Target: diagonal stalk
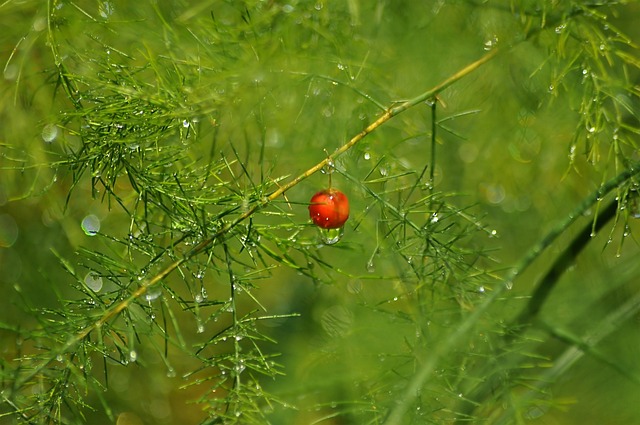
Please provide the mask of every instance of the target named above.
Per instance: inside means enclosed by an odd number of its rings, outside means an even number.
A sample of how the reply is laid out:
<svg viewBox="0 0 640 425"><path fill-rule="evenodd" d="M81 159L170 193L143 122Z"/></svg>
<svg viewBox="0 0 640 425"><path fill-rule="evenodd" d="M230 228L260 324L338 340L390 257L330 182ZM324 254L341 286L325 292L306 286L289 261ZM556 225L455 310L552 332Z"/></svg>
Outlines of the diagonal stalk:
<svg viewBox="0 0 640 425"><path fill-rule="evenodd" d="M476 307L474 311L462 321L450 335L434 348L429 357L419 368L417 372L409 382L404 392L395 406L390 413L383 425L400 425L404 423L403 417L420 393L421 389L434 372L439 362L446 354L451 352L454 347L464 336L470 332L474 325L496 300L500 298L505 292L512 288L514 280L526 270L541 254L547 248L574 223L577 218L582 216L589 209L610 192L630 179L640 173L640 162L638 162L605 183L588 197L569 214L564 220L528 251L506 279L503 284L497 287L492 294Z"/></svg>
<svg viewBox="0 0 640 425"><path fill-rule="evenodd" d="M181 257L168 265L156 275L147 279L127 298L107 309L98 320L87 326L73 336L63 345L57 349L52 350L49 356L36 366L26 375L16 382L13 388L20 388L35 376L59 355L65 353L95 330L111 320L130 306L133 302L146 294L148 290L156 285L191 258L207 249L237 225L268 205L287 191L320 170L336 157L349 150L369 134L394 117L409 109L434 97L448 87L476 70L496 56L500 50L496 47L477 60L469 64L435 86L419 95L385 111L379 118L353 137L327 157L277 189L268 196L260 200L246 211L220 228L213 234L205 239ZM64 68L59 67L59 73L65 74ZM66 75L61 75L62 80L66 82Z"/></svg>

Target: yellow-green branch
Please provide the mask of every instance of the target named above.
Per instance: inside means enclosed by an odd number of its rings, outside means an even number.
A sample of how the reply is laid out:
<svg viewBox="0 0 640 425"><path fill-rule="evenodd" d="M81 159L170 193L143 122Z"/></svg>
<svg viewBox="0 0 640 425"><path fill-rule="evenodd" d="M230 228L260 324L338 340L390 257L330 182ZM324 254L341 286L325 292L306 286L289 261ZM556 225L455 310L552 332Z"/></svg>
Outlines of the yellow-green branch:
<svg viewBox="0 0 640 425"><path fill-rule="evenodd" d="M166 266L162 271L144 281L130 296L107 309L98 320L83 329L67 341L63 346L56 350L52 350L50 357L37 366L26 376L21 379L16 388L20 388L21 384L31 379L59 355L65 353L72 347L85 338L92 332L111 320L145 294L149 289L157 284L191 258L209 248L219 239L240 223L268 205L273 201L295 186L327 165L335 157L347 151L383 124L399 114L423 102L433 98L445 89L457 81L468 75L496 56L500 49L496 48L470 64L461 69L442 82L418 96L386 110L379 118L332 153L327 157L277 189L268 196L264 198L233 220L227 223L212 235L205 239L186 253L179 259Z"/></svg>

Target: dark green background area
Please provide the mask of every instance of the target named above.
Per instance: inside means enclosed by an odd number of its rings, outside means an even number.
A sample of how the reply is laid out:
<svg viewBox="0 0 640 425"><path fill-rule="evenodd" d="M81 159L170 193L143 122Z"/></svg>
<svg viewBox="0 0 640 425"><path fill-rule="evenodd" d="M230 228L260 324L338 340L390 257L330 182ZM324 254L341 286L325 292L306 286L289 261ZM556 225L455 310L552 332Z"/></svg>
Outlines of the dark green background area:
<svg viewBox="0 0 640 425"><path fill-rule="evenodd" d="M114 178L113 188L127 207L137 198L131 182L117 165L116 151L133 164L154 163L153 177L191 176L222 159L240 161L251 178L232 179L225 168L217 174L230 193L249 203L266 195L251 183L289 180L313 166L391 108L430 89L491 50L502 49L497 56L438 95L434 190L468 228L451 227L462 234L450 259L481 269L452 275L468 277L431 290L420 302L408 295L413 284L399 244L401 232L372 192L394 204L431 160L431 107L422 103L387 122L337 159L330 183L349 195L352 212L343 238L336 246L320 246L305 205L312 194L328 185L328 175L317 172L251 219L266 246L307 266L303 252L317 252L324 263L315 265L315 280L277 258L269 258L251 293L270 314L301 315L261 322L260 330L278 343L264 342L264 354L275 353L285 375L260 381L263 388L284 402L265 415L274 423L324 424L381 423L425 357L496 287L527 251L601 185L626 167L624 160L637 161L639 60L634 42L640 42L640 6L635 1L593 8L630 41L586 18L567 18L573 8L543 2L397 1L57 1L8 1L0 3L0 298L0 383L7 388L14 365L34 347L15 340L21 329L39 329L39 312L83 300L69 267L83 277L93 266L81 250L125 258L120 244L131 231L131 217L102 185L92 186L92 177ZM535 384L570 346L538 328L506 352L492 352L505 324L524 306L537 281L581 227L598 215L598 205L576 221L478 321L469 340L460 341L422 390L405 423L451 423L465 380L486 364L499 369L502 358L518 352L526 358L495 387L509 388L514 400L527 389L509 381ZM630 319L618 324L593 348L530 405L516 406L509 423L546 424L639 423L640 321L637 310ZM99 397L88 390L86 424L113 423L102 407L102 396L119 424L197 424L206 417L201 405L189 403L206 393L208 387L181 378L201 366L188 352L202 340L197 312L175 306L175 317L185 335L186 346L169 351L170 368L157 353L164 340L154 332L139 345L136 365L108 364L109 388ZM559 283L540 315L546 324L582 336L588 335L640 290L638 221L624 211L594 237ZM201 280L211 299L227 299L229 283L217 273L209 270ZM491 399L468 420L481 422L510 407L509 398ZM69 164L69 155L89 141L96 144L93 162ZM585 104L602 105L598 128L585 128ZM594 100L584 76L592 72L610 98ZM100 236L88 236L80 224L90 214L101 220ZM602 32L609 56L590 53L588 40ZM182 297L191 294L177 275L166 280ZM194 186L186 189L202 204L213 194ZM412 218L427 223L433 212L427 202ZM59 135L51 142L43 141L43 130L54 125ZM451 236L443 209L439 228L443 238ZM103 361L94 356L94 374L103 381ZM19 423L0 407L0 424ZM248 296L242 302L243 313L257 308ZM203 331L207 337L222 326L211 321ZM627 123L629 131L614 132L615 122ZM249 263L250 257L237 244L231 246ZM144 159L136 155L146 147L153 147ZM626 196L621 190L605 200ZM290 236L291 250L280 242ZM624 54L637 58L624 64ZM60 71L73 83L60 80Z"/></svg>

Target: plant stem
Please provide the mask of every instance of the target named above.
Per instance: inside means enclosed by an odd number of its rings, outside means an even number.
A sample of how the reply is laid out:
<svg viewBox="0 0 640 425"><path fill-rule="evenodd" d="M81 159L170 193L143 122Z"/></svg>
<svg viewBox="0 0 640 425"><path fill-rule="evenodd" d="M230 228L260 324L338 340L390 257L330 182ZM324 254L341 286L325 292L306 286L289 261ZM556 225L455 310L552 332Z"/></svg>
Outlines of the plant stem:
<svg viewBox="0 0 640 425"><path fill-rule="evenodd" d="M605 183L588 197L584 199L582 203L557 226L553 229L539 242L530 249L507 277L502 285L498 286L489 297L476 307L474 311L459 324L452 333L430 352L430 357L425 361L411 380L397 403L390 413L383 425L400 425L404 423L403 417L418 395L425 382L433 373L441 358L452 350L455 346L497 299L513 287L514 280L526 270L541 254L549 246L579 217L610 192L634 176L640 174L640 161Z"/></svg>
<svg viewBox="0 0 640 425"><path fill-rule="evenodd" d="M321 161L277 189L231 221L222 226L212 235L206 238L178 259L168 265L156 275L147 279L127 298L107 309L100 318L77 333L58 349L52 349L49 356L36 366L26 375L16 382L15 388L20 388L35 376L59 355L65 353L95 330L111 320L142 296L152 287L156 285L191 258L207 249L237 225L268 205L287 191L326 166L329 161L349 150L365 137L392 118L413 107L432 98L454 83L473 72L496 56L500 50L497 48L490 51L480 58L461 69L434 87L411 99L406 101L395 107L387 109L379 118L353 137L347 142ZM67 91L67 95L73 100L72 92ZM59 67L59 73L64 74L64 68Z"/></svg>
<svg viewBox="0 0 640 425"><path fill-rule="evenodd" d="M618 204L618 200L612 200L606 208L600 213L596 217L595 223L587 223L578 234L571 243L555 261L547 273L540 282L524 309L518 316L511 328L507 335L509 340L521 332L530 325L532 320L535 319L542 306L558 282L560 277L571 265L597 232L616 215Z"/></svg>
<svg viewBox="0 0 640 425"><path fill-rule="evenodd" d="M621 324L638 314L640 310L640 294L635 294L618 308L596 324L595 328L588 331L581 337L574 336L545 324L541 324L551 335L569 345L562 355L558 356L552 367L543 373L541 377L534 382L525 393L517 396L515 403L511 403L507 410L502 411L499 417L491 421L492 424L499 425L511 423L516 408L539 396L541 392L553 382L563 375L586 354L600 361L618 372L636 385L640 384L640 376L616 363L612 362L607 356L595 350L596 345L613 333L619 330Z"/></svg>
<svg viewBox="0 0 640 425"><path fill-rule="evenodd" d="M564 272L573 264L576 258L592 239L592 233L598 231L615 216L618 206L618 201L614 199L609 204L597 217L595 221L585 224L581 230L563 252L554 262L542 279L525 307L512 324L508 326L504 338L502 349L510 343L514 341L517 336L522 334L531 324L532 320L536 318L537 314ZM466 417L491 394L494 381L490 379L485 379L477 388L466 394L464 407L457 410L462 413L462 417ZM501 361L501 370L509 370L517 364L519 357L511 356L505 360ZM486 378L494 372L490 368L478 374Z"/></svg>

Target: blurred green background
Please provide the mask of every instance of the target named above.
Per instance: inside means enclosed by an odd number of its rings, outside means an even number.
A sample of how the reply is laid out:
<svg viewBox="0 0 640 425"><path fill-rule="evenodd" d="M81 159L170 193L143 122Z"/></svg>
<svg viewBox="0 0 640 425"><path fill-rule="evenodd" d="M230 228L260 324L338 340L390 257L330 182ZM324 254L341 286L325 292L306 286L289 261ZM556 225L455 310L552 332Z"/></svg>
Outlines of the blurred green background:
<svg viewBox="0 0 640 425"><path fill-rule="evenodd" d="M34 310L59 308L63 299L79 299L60 257L84 274L91 268L77 253L80 247L117 256L122 250L111 242L130 233L131 219L104 190L93 189L90 170L77 181L65 155L79 150L83 129L111 116L128 125L124 143L133 151L150 139L182 152L196 164L221 157L242 159L249 174L273 179L301 174L372 122L387 108L426 91L492 49L504 49L492 60L439 95L435 187L454 206L477 217L485 230L459 242L467 249L488 253L480 262L490 288L539 240L602 183L623 169L605 125L596 139L587 139L579 112L586 90L580 74L583 58L571 39L560 42L564 29L547 29L523 42L525 32L534 32L521 10L552 19L562 19L570 9L548 2L396 1L180 1L146 2L104 1L8 1L0 3L0 53L3 76L0 85L0 291L3 299L0 322L24 329L39 327ZM318 283L280 263L252 291L269 314L300 313L300 318L274 319L262 331L278 342L264 344L265 353L277 353L285 375L261 384L294 409L274 407L272 423L321 424L383 423L384 413L374 411L397 395L407 382L396 378L413 368L407 343L416 327L399 313L415 314L397 267L398 253L381 228L385 217L362 187L393 192L383 177L420 172L431 160L431 108L421 104L385 124L337 160L331 183L351 196L352 216L339 245L317 249L321 258L335 270ZM601 423L622 424L640 423L639 390L640 318L637 312L597 345L601 354L629 376L587 355L548 389L549 405L521 417L522 423L567 424ZM545 321L583 336L640 289L636 221L620 219L597 235L557 287L543 313ZM206 416L200 405L188 403L207 392L207 384L182 387L187 381L180 377L199 367L192 357L177 349L169 353L169 367L143 342L135 366L110 365L107 399L119 424L197 423ZM535 282L578 230L570 228L491 310L492 318L478 325L479 333L499 334L502 324L523 307ZM291 190L284 201L255 219L255 226L292 225L301 239L314 240L305 204L312 194L328 184L326 175L318 173ZM411 423L448 423L450 403L458 389L445 372L420 395L434 411L415 412ZM597 8L632 41L640 40L638 2ZM608 65L606 74L624 90L638 94L638 68ZM550 363L568 347L542 332L532 351ZM3 365L22 355L12 331L0 330ZM176 312L188 345L199 343L196 314ZM201 279L211 298L227 298L228 283L212 272ZM457 317L470 308L454 296L430 304ZM87 423L113 423L91 392L86 398L97 410L87 413ZM468 346L452 354L470 367L488 360ZM426 351L448 333L451 323L435 323ZM70 75L79 93L65 93L58 66ZM129 202L131 188L125 177L115 185ZM86 217L100 224L98 237L87 232ZM239 177L236 190L247 195L254 189ZM184 171L185 161L167 165L167 174ZM638 159L632 144L623 148L630 159ZM355 185L373 176L384 179L367 185ZM116 105L108 93L127 99ZM204 335L215 331L215 323L208 323ZM0 418L0 423L14 423L15 418ZM594 219L594 210L579 225ZM637 114L626 119L637 126ZM470 305L482 299L473 293ZM630 100L635 113L637 97Z"/></svg>

